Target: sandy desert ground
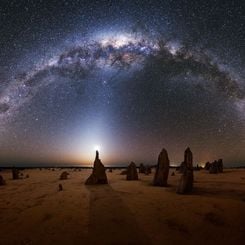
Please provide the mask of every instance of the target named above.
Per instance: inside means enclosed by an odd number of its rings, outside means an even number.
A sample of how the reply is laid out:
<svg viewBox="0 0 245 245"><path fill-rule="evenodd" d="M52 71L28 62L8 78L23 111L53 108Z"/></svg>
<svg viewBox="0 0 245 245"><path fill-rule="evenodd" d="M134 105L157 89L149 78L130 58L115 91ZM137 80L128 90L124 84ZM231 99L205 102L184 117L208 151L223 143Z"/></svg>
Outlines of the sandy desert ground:
<svg viewBox="0 0 245 245"><path fill-rule="evenodd" d="M19 180L12 180L10 171L5 170L0 173L5 179L8 185L0 187L0 245L17 244L126 244L221 244L244 244L245 240L245 170L226 169L223 174L212 175L203 170L195 173L194 192L190 195L180 195L175 193L176 185L181 175L170 176L174 170L170 169L169 182L169 187L155 187L151 185L153 174L147 176L143 174L139 174L140 181L126 181L124 176L119 174L121 170L115 170L111 173L107 172L110 185L92 186L85 186L84 182L92 170L75 171L68 169L70 176L68 180L59 180L60 173L64 170L57 169L53 171L45 169L41 170L37 169L29 170L23 170L24 175L29 174L30 178ZM57 186L62 183L64 190L59 192Z"/></svg>

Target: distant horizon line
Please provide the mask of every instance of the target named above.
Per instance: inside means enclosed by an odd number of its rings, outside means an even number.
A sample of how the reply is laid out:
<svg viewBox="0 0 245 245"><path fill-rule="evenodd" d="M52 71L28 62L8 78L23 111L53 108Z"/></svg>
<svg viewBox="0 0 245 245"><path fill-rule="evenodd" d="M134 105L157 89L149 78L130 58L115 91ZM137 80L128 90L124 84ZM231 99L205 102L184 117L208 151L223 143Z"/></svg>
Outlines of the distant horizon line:
<svg viewBox="0 0 245 245"><path fill-rule="evenodd" d="M0 168L10 168L14 167L25 168L67 168L89 168L93 167L93 163L89 164L75 163L9 163L1 164L0 162ZM114 163L115 164L105 164L103 165L107 168L123 168L128 166L130 164L128 163L122 163L118 164ZM245 168L245 163L233 163L229 164L225 164L224 167L225 168ZM170 167L174 168L180 166L180 164L170 164ZM156 165L156 163L154 164L146 164L146 163L143 165L148 166L152 166L152 167ZM204 167L203 164L199 164L198 163L199 167ZM195 167L198 165L196 164L192 165ZM137 168L140 163L137 164Z"/></svg>

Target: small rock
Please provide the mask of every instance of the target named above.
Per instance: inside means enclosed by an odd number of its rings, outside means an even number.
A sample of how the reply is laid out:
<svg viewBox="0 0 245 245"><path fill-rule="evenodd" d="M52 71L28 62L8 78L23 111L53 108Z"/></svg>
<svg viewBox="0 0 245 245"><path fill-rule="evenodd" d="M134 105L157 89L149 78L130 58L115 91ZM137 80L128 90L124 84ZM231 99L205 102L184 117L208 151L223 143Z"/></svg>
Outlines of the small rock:
<svg viewBox="0 0 245 245"><path fill-rule="evenodd" d="M62 184L59 184L58 189L59 191L63 191L63 187Z"/></svg>
<svg viewBox="0 0 245 245"><path fill-rule="evenodd" d="M69 178L68 177L69 173L67 171L63 171L65 172L62 172L59 179L61 180L65 180Z"/></svg>
<svg viewBox="0 0 245 245"><path fill-rule="evenodd" d="M12 177L15 181L15 179L19 179L20 178L19 174L20 174L18 169L14 168L12 168Z"/></svg>

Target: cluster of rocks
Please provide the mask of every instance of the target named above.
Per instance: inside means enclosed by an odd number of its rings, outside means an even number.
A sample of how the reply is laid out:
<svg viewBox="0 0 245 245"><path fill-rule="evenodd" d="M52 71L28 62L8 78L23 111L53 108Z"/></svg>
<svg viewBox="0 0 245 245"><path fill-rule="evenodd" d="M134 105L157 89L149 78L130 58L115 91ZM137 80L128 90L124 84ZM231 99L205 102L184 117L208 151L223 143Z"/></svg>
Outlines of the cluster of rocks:
<svg viewBox="0 0 245 245"><path fill-rule="evenodd" d="M205 165L205 170L208 170L210 174L211 173L213 174L222 173L223 171L223 160L221 159L217 160L216 160L213 162L212 163L208 162Z"/></svg>
<svg viewBox="0 0 245 245"><path fill-rule="evenodd" d="M151 166L147 166L149 165L145 166L142 162L139 166L139 173L146 174L147 175L151 174Z"/></svg>
<svg viewBox="0 0 245 245"><path fill-rule="evenodd" d="M184 155L184 160L180 168L181 178L180 178L176 192L180 194L190 193L193 188L193 182L194 178L193 173L193 156L190 148L186 148ZM163 148L158 157L155 174L153 180L153 186L161 186L165 187L168 186L169 164L169 160L167 150ZM99 153L97 150L92 173L86 181L85 183L86 185L103 184L108 184L106 173L106 169L99 158ZM138 174L136 164L132 161L127 168L127 169L121 172L121 175L126 175L126 180L138 180ZM140 164L139 169L139 173L146 173L152 171L150 167L148 168L142 164Z"/></svg>
<svg viewBox="0 0 245 245"><path fill-rule="evenodd" d="M20 172L21 171L17 168L13 167L11 170L12 174L12 179L15 180L27 178L31 177L28 175L30 174L26 174L24 177L24 174ZM6 185L6 182L2 176L0 174L0 186L2 185Z"/></svg>
<svg viewBox="0 0 245 245"><path fill-rule="evenodd" d="M133 162L131 162L127 168L127 169L122 171L120 174L121 175L126 175L126 180L136 180L140 179L138 177L137 167L135 163ZM151 172L151 166L145 166L142 162L139 166L139 173L141 173L147 175L151 174L152 170Z"/></svg>
<svg viewBox="0 0 245 245"><path fill-rule="evenodd" d="M104 166L99 158L99 153L100 152L96 151L96 155L95 159L92 173L87 180L86 179L85 185L105 184L108 184L108 182L106 174L106 170Z"/></svg>
<svg viewBox="0 0 245 245"><path fill-rule="evenodd" d="M193 188L194 175L193 174L193 156L191 151L189 147L184 151L184 160L178 169L181 175L177 188L176 193L183 194L192 192ZM157 163L153 180L153 185L157 186L168 187L168 179L169 173L170 163L168 155L167 150L163 148L158 157ZM91 174L86 181L84 185L108 184L108 182L106 174L106 170L99 157L99 153L97 150L94 162L93 170ZM127 168L127 169L121 172L122 175L126 175L126 180L139 180L136 164L132 161ZM207 162L204 168L211 173L219 173L223 172L223 163L222 159L220 159L211 163ZM145 166L142 162L139 166L139 173L150 174L151 172L151 166ZM18 168L12 168L12 179L19 179L21 175ZM70 174L67 171L61 173L59 180L66 180ZM0 185L5 185L6 183L2 176L0 174ZM62 184L59 184L58 189L60 191L64 190ZM112 172L111 168L107 171ZM26 178L29 178L29 175L26 175ZM174 171L171 176L175 175ZM197 170L200 167L197 165Z"/></svg>

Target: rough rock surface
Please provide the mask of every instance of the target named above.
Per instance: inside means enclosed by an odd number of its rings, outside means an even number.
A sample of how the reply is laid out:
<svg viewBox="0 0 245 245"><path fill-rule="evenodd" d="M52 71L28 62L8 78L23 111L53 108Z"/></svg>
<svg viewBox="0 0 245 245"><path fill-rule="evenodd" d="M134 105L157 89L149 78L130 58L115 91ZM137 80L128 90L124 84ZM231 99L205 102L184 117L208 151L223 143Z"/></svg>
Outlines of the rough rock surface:
<svg viewBox="0 0 245 245"><path fill-rule="evenodd" d="M190 148L187 148L185 151L183 166L183 173L180 179L179 184L177 188L177 193L182 194L189 193L192 191L193 187L193 182L194 178L193 173L193 157Z"/></svg>
<svg viewBox="0 0 245 245"><path fill-rule="evenodd" d="M96 155L94 163L94 165L92 173L87 180L86 179L85 185L89 185L104 184L108 184L107 176L106 175L106 170L104 166L99 158L99 153L100 152L96 151Z"/></svg>
<svg viewBox="0 0 245 245"><path fill-rule="evenodd" d="M136 166L134 162L131 162L128 167L127 170L127 175L126 179L129 180L138 180L138 175Z"/></svg>
<svg viewBox="0 0 245 245"><path fill-rule="evenodd" d="M167 151L164 149L163 148L159 155L158 160L157 167L156 165L156 170L153 181L153 185L156 186L167 186L167 183L169 171L169 160Z"/></svg>

